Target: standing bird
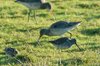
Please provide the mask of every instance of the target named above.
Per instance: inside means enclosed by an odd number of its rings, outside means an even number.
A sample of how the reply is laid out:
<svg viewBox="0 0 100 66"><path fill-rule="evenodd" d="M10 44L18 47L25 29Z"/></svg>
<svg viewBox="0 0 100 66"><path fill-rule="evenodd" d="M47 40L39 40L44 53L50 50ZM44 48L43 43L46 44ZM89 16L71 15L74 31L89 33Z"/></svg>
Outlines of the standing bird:
<svg viewBox="0 0 100 66"><path fill-rule="evenodd" d="M7 47L4 49L6 55L9 57L15 57L18 53L16 49L15 48Z"/></svg>
<svg viewBox="0 0 100 66"><path fill-rule="evenodd" d="M36 19L35 10L38 9L47 9L49 12L51 9L51 4L47 2L44 1L46 0L16 0L15 2L21 3L22 4L28 8L29 10L28 16L28 20L29 22L29 18L32 10L34 10L34 19Z"/></svg>
<svg viewBox="0 0 100 66"><path fill-rule="evenodd" d="M48 41L58 48L63 48L61 49L68 48L70 48L74 43L79 49L80 50L81 50L79 46L78 46L75 38L69 39L66 37L62 37L64 38L60 38L52 41Z"/></svg>
<svg viewBox="0 0 100 66"><path fill-rule="evenodd" d="M43 35L54 36L58 36L62 35L67 32L70 33L70 39L72 35L69 31L73 29L81 23L79 22L69 22L63 21L59 21L53 24L47 29L41 29L40 31L40 35L38 41L38 43L40 39Z"/></svg>

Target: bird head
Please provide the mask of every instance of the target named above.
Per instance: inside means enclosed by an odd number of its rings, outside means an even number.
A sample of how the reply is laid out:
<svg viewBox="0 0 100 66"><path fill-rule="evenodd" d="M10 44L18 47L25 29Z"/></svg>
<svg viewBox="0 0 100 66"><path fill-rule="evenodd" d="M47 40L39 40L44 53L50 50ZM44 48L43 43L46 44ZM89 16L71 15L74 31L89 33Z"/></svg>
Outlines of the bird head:
<svg viewBox="0 0 100 66"><path fill-rule="evenodd" d="M71 39L71 43L76 44L76 40L77 39L73 38Z"/></svg>
<svg viewBox="0 0 100 66"><path fill-rule="evenodd" d="M76 41L77 40L73 38L72 40L71 38L71 42L76 45L79 49L80 50L81 50Z"/></svg>
<svg viewBox="0 0 100 66"><path fill-rule="evenodd" d="M38 39L38 43L39 41L42 36L47 34L48 30L49 29L41 29L40 31L40 35Z"/></svg>
<svg viewBox="0 0 100 66"><path fill-rule="evenodd" d="M41 7L43 9L48 9L46 10L51 11L52 7L50 3L43 3Z"/></svg>

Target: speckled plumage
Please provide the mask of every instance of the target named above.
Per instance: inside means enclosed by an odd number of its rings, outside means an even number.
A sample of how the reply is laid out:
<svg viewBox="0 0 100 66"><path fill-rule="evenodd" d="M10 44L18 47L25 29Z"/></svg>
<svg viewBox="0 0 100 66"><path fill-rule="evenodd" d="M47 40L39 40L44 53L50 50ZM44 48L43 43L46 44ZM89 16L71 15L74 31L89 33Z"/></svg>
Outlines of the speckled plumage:
<svg viewBox="0 0 100 66"><path fill-rule="evenodd" d="M64 38L60 38L52 41L48 41L58 48L62 48L61 49L65 48L69 48L73 45L76 44L79 49L80 49L76 42L76 39L72 38L73 39L66 38L68 37L62 37Z"/></svg>

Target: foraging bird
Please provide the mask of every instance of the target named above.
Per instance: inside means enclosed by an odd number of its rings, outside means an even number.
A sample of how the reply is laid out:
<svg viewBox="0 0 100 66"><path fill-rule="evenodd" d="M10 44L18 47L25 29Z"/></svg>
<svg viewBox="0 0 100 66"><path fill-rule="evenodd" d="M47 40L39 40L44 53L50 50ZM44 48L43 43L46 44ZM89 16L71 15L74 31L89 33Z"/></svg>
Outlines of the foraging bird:
<svg viewBox="0 0 100 66"><path fill-rule="evenodd" d="M79 46L78 46L75 38L70 39L66 37L62 37L64 38L60 38L52 41L48 41L58 48L63 48L61 49L66 48L70 48L74 43L79 49L80 50L81 50Z"/></svg>
<svg viewBox="0 0 100 66"><path fill-rule="evenodd" d="M54 36L58 36L62 35L67 32L70 33L71 36L73 35L69 32L69 31L73 29L81 23L79 22L69 22L63 21L59 21L53 24L47 29L41 29L40 31L40 35L38 41L38 43L40 39L43 35ZM70 37L70 38L71 38L71 37Z"/></svg>
<svg viewBox="0 0 100 66"><path fill-rule="evenodd" d="M6 55L10 57L15 57L18 53L18 52L15 48L7 47L4 49Z"/></svg>
<svg viewBox="0 0 100 66"><path fill-rule="evenodd" d="M16 0L15 2L21 3L22 4L28 8L29 10L28 16L28 20L29 22L29 18L32 10L34 10L34 17L36 20L35 11L37 9L47 9L49 12L51 9L51 4L47 2L44 1L46 0Z"/></svg>

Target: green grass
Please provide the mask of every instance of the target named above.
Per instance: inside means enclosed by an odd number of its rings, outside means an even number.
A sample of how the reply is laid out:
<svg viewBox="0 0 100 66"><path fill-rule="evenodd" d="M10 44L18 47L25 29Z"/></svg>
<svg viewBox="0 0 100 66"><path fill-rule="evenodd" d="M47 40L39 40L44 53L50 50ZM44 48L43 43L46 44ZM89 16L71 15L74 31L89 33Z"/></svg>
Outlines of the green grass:
<svg viewBox="0 0 100 66"><path fill-rule="evenodd" d="M60 66L96 66L100 66L100 21L100 1L92 0L80 1L82 0L66 0L62 1L50 0L48 1L51 2L53 6L53 16L48 12L45 10L37 10L36 14L37 16L36 18L38 22L37 24L33 17L33 13L29 23L27 20L27 15L28 9L20 4L14 2L14 0L3 0L1 1L0 2L0 66L19 66L24 65L33 66L31 65L36 66L44 66L45 64L48 66L57 66L57 64ZM60 50L55 50L56 48L51 44L46 41L51 40L59 38L60 37L56 37L52 36L53 37L44 36L42 37L41 42L39 46L35 46L36 44L36 42L39 36L39 33L40 29L44 28L48 28L51 24L59 20L74 21L81 21L81 25L77 27L79 28L77 29L79 30L75 29L70 32L73 34L73 38L76 38L77 40L78 45L83 49L83 51L79 51L77 47L73 45L72 47L68 49L64 49L60 54L59 51ZM3 51L5 47L12 47L16 48L19 52L18 56L16 58L20 59L21 64L13 58L7 59L6 60L6 56L3 52L5 51ZM60 65L59 64L59 56L60 56L62 64ZM69 36L70 35L66 33L65 36ZM54 21L54 16L57 19L55 20Z"/></svg>

